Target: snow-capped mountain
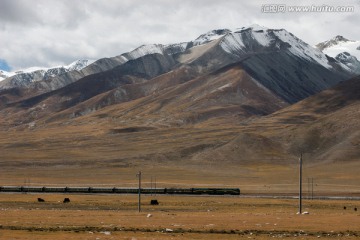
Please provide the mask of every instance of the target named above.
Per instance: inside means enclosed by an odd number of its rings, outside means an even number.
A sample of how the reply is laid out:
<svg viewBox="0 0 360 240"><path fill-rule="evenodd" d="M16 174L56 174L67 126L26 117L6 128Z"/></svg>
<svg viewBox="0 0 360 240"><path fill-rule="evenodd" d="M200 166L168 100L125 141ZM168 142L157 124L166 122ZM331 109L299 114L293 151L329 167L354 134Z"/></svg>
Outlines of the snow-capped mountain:
<svg viewBox="0 0 360 240"><path fill-rule="evenodd" d="M327 41L317 44L316 47L321 50L326 54L332 57L336 57L339 53L347 52L354 56L359 60L360 58L360 41L353 40L349 40L341 36L337 36Z"/></svg>
<svg viewBox="0 0 360 240"><path fill-rule="evenodd" d="M270 29L257 25L253 25L250 27L241 29L229 33L221 39L221 46L226 51L237 56L263 51L275 50L279 51L282 49L287 49L290 53L303 59L318 63L327 68L332 68L332 67L327 58L322 52L312 47L296 37L292 34L283 29Z"/></svg>
<svg viewBox="0 0 360 240"><path fill-rule="evenodd" d="M348 42L351 40L349 40L344 37L340 35L337 35L331 39L317 44L316 47L321 51L327 48L331 48L331 47L339 45L339 44Z"/></svg>
<svg viewBox="0 0 360 240"><path fill-rule="evenodd" d="M257 25L248 26L232 30L224 29L213 30L201 35L193 41L165 45L157 44L143 45L129 52L110 58L102 58L92 63L88 61L76 62L64 67L48 69L38 69L29 73L23 72L6 79L0 83L0 89L19 87L37 89L37 94L55 90L76 82L85 77L106 72L112 72L112 76L134 75L143 77L141 81L152 78L183 66L191 67L196 74L207 74L232 64L239 64L256 80L270 90L278 93L285 100L292 103L311 95L336 84L339 81L347 79L351 74L351 68L333 58L329 58L318 49L311 46L284 29L270 29ZM113 77L110 81L117 81Z"/></svg>
<svg viewBox="0 0 360 240"><path fill-rule="evenodd" d="M7 85L12 87L17 86L21 86L29 84L33 82L37 82L39 81L46 80L52 77L58 76L67 72L77 70L75 71L79 71L84 68L90 64L94 62L94 60L81 59L73 62L69 65L53 67L49 68L39 67L31 67L26 69L20 70L13 72L9 72L1 71L0 76L0 81L2 81L0 84L0 88L6 88Z"/></svg>
<svg viewBox="0 0 360 240"><path fill-rule="evenodd" d="M203 63L207 61L207 65L214 68L224 65L239 62L246 71L261 84L272 91L276 92L284 99L289 102L293 103L322 90L334 85L341 79L348 79L351 74L350 68L332 58L328 58L325 54L318 49L311 46L284 29L271 29L257 25L251 25L253 26L236 29L205 45L212 44L210 48L211 53L207 50L204 59L201 58L193 62ZM201 48L197 46L193 48Z"/></svg>
<svg viewBox="0 0 360 240"><path fill-rule="evenodd" d="M360 72L360 41L351 40L347 39L339 35L329 40L318 44L315 46L324 53L331 57L335 58L335 59L344 64L351 69L352 72L359 74Z"/></svg>

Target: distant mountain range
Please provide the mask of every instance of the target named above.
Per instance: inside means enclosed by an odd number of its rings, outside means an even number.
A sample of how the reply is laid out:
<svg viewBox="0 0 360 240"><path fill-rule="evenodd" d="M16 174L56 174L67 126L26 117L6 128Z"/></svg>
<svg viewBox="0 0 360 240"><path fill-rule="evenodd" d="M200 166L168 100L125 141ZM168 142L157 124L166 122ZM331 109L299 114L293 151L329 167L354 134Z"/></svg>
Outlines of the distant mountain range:
<svg viewBox="0 0 360 240"><path fill-rule="evenodd" d="M166 68L157 73L153 72L145 78L152 78L158 75L183 66L189 66L200 74L213 71L229 64L238 62L261 84L270 89L274 90L289 102L295 102L328 87L333 85L341 79L346 78L349 74L349 69L338 61L329 59L323 54L289 33L285 30L268 29L256 25L233 30L225 29L211 31L200 36L194 41L183 43L167 45L158 44L142 46L130 52L111 58L100 59L92 63L86 60L71 64L66 67L29 71L17 74L0 82L0 89L10 89L15 87L21 89L30 89L33 96L61 88L82 78L107 71L114 71L117 66L125 67L131 65L133 61L141 62L145 58L156 55L166 62ZM290 87L283 84L291 84L294 92L285 91ZM303 62L304 66L298 64L297 61ZM289 78L298 80L289 82ZM309 70L305 72L305 64ZM310 80L309 84L303 80ZM79 67L72 68L73 64ZM147 68L147 73L152 69ZM155 63L159 61L151 61Z"/></svg>
<svg viewBox="0 0 360 240"><path fill-rule="evenodd" d="M0 81L1 81L7 78L12 78L7 81L9 87L18 86L25 86L30 83L33 82L45 80L71 71L79 71L90 64L94 62L94 60L81 59L83 60L78 60L68 65L64 66L60 66L48 68L37 67L33 67L13 72L7 72L0 69ZM4 88L8 85L3 84Z"/></svg>
<svg viewBox="0 0 360 240"><path fill-rule="evenodd" d="M56 149L66 149L66 159L77 160L134 162L138 160L191 162L204 164L210 161L228 161L230 165L261 161L282 163L304 151L312 155L314 161L341 161L341 155L354 161L359 158L359 125L358 116L359 96L359 84L356 41L351 41L339 36L313 47L284 29L270 29L256 25L231 30L227 29L211 30L192 41L167 45L157 44L141 46L133 51L109 58L104 58L93 62L85 61L74 69L62 67L55 70L38 70L34 72L17 74L0 81L0 139L3 143L0 148L7 158L25 159L27 151L38 152L38 156L58 161L65 158ZM334 51L347 47L345 52Z"/></svg>

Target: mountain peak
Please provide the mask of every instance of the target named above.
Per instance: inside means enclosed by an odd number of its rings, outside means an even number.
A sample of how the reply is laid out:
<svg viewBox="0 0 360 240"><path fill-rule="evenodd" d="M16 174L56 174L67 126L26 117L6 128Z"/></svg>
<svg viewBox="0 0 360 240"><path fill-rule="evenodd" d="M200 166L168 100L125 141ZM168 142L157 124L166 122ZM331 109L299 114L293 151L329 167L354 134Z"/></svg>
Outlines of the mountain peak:
<svg viewBox="0 0 360 240"><path fill-rule="evenodd" d="M193 45L195 46L204 44L220 38L230 33L232 33L245 30L260 31L265 31L269 30L269 29L263 26L257 24L253 24L246 27L244 27L233 29L231 30L226 28L222 29L217 29L209 31L201 35L193 41Z"/></svg>
<svg viewBox="0 0 360 240"><path fill-rule="evenodd" d="M354 57L353 61L358 62L360 58L360 41L352 40L350 40L340 35L338 35L327 41L322 42L316 45L316 47L324 53L331 57L336 58L337 60L341 59L344 60L344 57L349 58L349 54L353 56ZM347 59L346 64L348 67L348 61ZM360 66L359 64L356 64L356 66ZM359 73L360 70L355 71Z"/></svg>
<svg viewBox="0 0 360 240"><path fill-rule="evenodd" d="M70 70L68 71L76 70L78 71L91 64L96 60L82 59L78 59L80 60L77 60L66 66L63 67Z"/></svg>
<svg viewBox="0 0 360 240"><path fill-rule="evenodd" d="M350 42L352 41L340 35L337 35L329 40L322 42L316 45L315 47L322 51L327 48L340 44L341 43Z"/></svg>
<svg viewBox="0 0 360 240"><path fill-rule="evenodd" d="M347 39L340 35L338 35L336 36L329 41L331 41L332 40L338 42L346 42L351 40Z"/></svg>
<svg viewBox="0 0 360 240"><path fill-rule="evenodd" d="M260 25L258 24L253 24L247 27L245 27L245 29L249 29L249 28L253 30L254 31L264 31L268 30L268 28Z"/></svg>
<svg viewBox="0 0 360 240"><path fill-rule="evenodd" d="M193 41L194 46L201 45L206 43L217 39L231 32L231 30L227 29L215 29L217 30L212 30L201 35Z"/></svg>

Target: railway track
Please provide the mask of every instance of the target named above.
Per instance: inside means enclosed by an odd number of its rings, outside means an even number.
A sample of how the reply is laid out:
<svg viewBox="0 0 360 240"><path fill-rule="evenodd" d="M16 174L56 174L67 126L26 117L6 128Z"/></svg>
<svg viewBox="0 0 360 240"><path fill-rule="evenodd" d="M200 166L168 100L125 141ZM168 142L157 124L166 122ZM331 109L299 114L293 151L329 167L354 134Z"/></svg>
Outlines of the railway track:
<svg viewBox="0 0 360 240"><path fill-rule="evenodd" d="M95 194L99 193L116 194L139 194L139 188L130 188L108 187L56 187L34 186L0 186L0 192L4 192L37 193L82 193ZM141 188L141 194L160 194L195 195L240 195L240 188L158 188L154 189L148 188Z"/></svg>

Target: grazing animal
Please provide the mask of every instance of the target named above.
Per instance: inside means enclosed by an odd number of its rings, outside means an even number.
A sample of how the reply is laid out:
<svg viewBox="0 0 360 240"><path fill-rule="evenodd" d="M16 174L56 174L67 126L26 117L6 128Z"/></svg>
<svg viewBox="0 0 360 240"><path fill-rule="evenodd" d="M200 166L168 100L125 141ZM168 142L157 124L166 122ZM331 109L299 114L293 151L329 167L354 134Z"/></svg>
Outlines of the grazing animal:
<svg viewBox="0 0 360 240"><path fill-rule="evenodd" d="M153 205L159 205L159 202L155 199L156 200L151 200L150 204Z"/></svg>
<svg viewBox="0 0 360 240"><path fill-rule="evenodd" d="M38 202L45 202L45 200L41 198L37 198Z"/></svg>
<svg viewBox="0 0 360 240"><path fill-rule="evenodd" d="M357 208L355 206L354 211L357 211Z"/></svg>
<svg viewBox="0 0 360 240"><path fill-rule="evenodd" d="M68 198L64 198L63 203L69 203L70 201L70 199Z"/></svg>
<svg viewBox="0 0 360 240"><path fill-rule="evenodd" d="M346 210L346 206L344 206L343 209Z"/></svg>

